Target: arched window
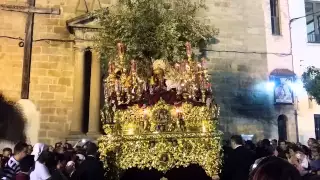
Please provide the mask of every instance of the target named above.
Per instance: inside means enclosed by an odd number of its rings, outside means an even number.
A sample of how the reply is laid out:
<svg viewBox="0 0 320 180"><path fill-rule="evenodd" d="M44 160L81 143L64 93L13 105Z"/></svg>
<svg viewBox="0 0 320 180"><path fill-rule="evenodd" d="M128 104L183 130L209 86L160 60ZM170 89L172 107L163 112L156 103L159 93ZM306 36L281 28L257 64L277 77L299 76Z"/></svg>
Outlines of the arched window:
<svg viewBox="0 0 320 180"><path fill-rule="evenodd" d="M279 139L283 140L287 140L287 123L288 119L287 116L283 115L279 115L281 116L278 116L278 131Z"/></svg>

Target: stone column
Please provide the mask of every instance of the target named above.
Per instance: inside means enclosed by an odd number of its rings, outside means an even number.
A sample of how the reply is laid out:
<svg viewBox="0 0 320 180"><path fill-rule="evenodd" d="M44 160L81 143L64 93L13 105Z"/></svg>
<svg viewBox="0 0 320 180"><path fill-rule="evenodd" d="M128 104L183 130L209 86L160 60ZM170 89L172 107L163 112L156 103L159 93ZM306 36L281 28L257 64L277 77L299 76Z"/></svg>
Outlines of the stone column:
<svg viewBox="0 0 320 180"><path fill-rule="evenodd" d="M101 72L100 61L99 57L98 52L94 51L92 51L92 62L91 66L90 95L89 116L88 136L89 135L99 135L100 133L100 101L101 77Z"/></svg>
<svg viewBox="0 0 320 180"><path fill-rule="evenodd" d="M75 52L75 63L74 84L74 92L73 113L73 118L71 124L70 131L70 135L81 135L82 133L82 128L83 112L84 100L83 98L84 90L83 86L84 82L84 64L85 58L84 49L76 49Z"/></svg>

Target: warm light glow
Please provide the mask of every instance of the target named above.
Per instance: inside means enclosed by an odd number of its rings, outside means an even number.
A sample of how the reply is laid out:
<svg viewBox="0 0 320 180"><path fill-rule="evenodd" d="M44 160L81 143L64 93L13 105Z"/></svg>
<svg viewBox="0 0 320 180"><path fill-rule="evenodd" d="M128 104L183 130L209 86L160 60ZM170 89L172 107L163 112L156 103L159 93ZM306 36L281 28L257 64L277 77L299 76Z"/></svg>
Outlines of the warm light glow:
<svg viewBox="0 0 320 180"><path fill-rule="evenodd" d="M177 114L182 112L180 108L176 108L176 112Z"/></svg>
<svg viewBox="0 0 320 180"><path fill-rule="evenodd" d="M206 129L205 125L203 123L202 127L202 131L203 133L207 132Z"/></svg>
<svg viewBox="0 0 320 180"><path fill-rule="evenodd" d="M143 115L145 116L149 115L149 111L150 113L149 109L145 108L144 110L143 108Z"/></svg>
<svg viewBox="0 0 320 180"><path fill-rule="evenodd" d="M129 128L128 131L127 135L128 134L129 135L133 135L134 133L134 129L133 128Z"/></svg>

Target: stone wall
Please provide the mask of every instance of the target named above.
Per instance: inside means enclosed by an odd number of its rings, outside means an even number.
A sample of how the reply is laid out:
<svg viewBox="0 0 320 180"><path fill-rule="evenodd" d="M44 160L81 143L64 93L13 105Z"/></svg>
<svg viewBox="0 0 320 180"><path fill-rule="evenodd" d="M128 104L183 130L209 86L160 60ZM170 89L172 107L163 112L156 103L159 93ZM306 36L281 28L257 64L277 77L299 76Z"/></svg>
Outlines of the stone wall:
<svg viewBox="0 0 320 180"><path fill-rule="evenodd" d="M268 78L268 72L265 24L263 2L247 0L219 1L207 0L208 11L202 12L198 15L204 17L204 22L214 24L220 31L217 43L208 47L207 55L210 60L209 65L209 69L212 76L212 83L217 101L221 108L221 116L220 120L221 128L225 133L225 137L234 134L256 134L256 139L267 138L277 138L277 125L274 108L272 104L272 97L269 92L265 91L264 85Z"/></svg>

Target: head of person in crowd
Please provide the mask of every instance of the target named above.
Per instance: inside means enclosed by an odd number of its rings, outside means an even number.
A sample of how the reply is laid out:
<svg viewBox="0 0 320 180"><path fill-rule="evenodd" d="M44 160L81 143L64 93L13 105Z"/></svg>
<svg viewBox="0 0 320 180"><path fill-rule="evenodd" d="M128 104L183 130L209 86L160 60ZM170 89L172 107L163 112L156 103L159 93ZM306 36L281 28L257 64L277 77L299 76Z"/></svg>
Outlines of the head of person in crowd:
<svg viewBox="0 0 320 180"><path fill-rule="evenodd" d="M271 144L269 140L267 139L263 139L261 142L261 147L266 149L270 148Z"/></svg>
<svg viewBox="0 0 320 180"><path fill-rule="evenodd" d="M85 160L85 156L82 154L76 154L77 158L77 164L79 165Z"/></svg>
<svg viewBox="0 0 320 180"><path fill-rule="evenodd" d="M286 151L287 149L287 144L285 140L279 140L279 146L281 150Z"/></svg>
<svg viewBox="0 0 320 180"><path fill-rule="evenodd" d="M254 167L251 172L249 180L301 180L301 177L297 169L289 163L283 159L272 156L264 158L263 159L255 163L257 163L258 164L254 164Z"/></svg>
<svg viewBox="0 0 320 180"><path fill-rule="evenodd" d="M27 156L28 148L27 150L28 146L26 143L22 142L19 142L15 145L14 150L14 156L15 160L19 161L18 162L20 161Z"/></svg>
<svg viewBox="0 0 320 180"><path fill-rule="evenodd" d="M78 144L75 148L75 152L80 154L84 153L83 150L84 149L80 146Z"/></svg>
<svg viewBox="0 0 320 180"><path fill-rule="evenodd" d="M230 147L230 141L228 140L223 140L222 142L222 146L225 147Z"/></svg>
<svg viewBox="0 0 320 180"><path fill-rule="evenodd" d="M58 142L56 143L55 144L55 149L62 147L62 142Z"/></svg>
<svg viewBox="0 0 320 180"><path fill-rule="evenodd" d="M271 144L273 147L277 147L278 143L279 142L275 139L274 138L271 142Z"/></svg>
<svg viewBox="0 0 320 180"><path fill-rule="evenodd" d="M302 146L298 148L302 149L304 154L308 157L312 156L311 155L311 151L307 146L303 145L300 145Z"/></svg>
<svg viewBox="0 0 320 180"><path fill-rule="evenodd" d="M31 154L34 156L34 161L38 161L43 164L48 160L49 156L48 146L42 143L36 143L33 148L33 150Z"/></svg>
<svg viewBox="0 0 320 180"><path fill-rule="evenodd" d="M65 143L63 146L66 151L74 151L73 146L69 143Z"/></svg>
<svg viewBox="0 0 320 180"><path fill-rule="evenodd" d="M12 149L7 147L5 148L4 148L2 153L3 157L5 157L10 158L12 155Z"/></svg>
<svg viewBox="0 0 320 180"><path fill-rule="evenodd" d="M288 154L290 158L292 157L296 157L296 153L298 149L298 147L294 145L290 145L289 147L288 145Z"/></svg>
<svg viewBox="0 0 320 180"><path fill-rule="evenodd" d="M256 147L254 143L250 140L247 140L245 143L245 147L250 150L253 151L254 151Z"/></svg>
<svg viewBox="0 0 320 180"><path fill-rule="evenodd" d="M257 145L256 143L257 148L261 148L262 141L261 140L257 141Z"/></svg>
<svg viewBox="0 0 320 180"><path fill-rule="evenodd" d="M302 144L299 142L295 144L300 148L302 148Z"/></svg>
<svg viewBox="0 0 320 180"><path fill-rule="evenodd" d="M315 147L317 148L312 148L311 151L311 158L310 156L311 160L320 160L320 147Z"/></svg>
<svg viewBox="0 0 320 180"><path fill-rule="evenodd" d="M91 156L96 157L98 153L98 147L95 143L91 142L88 142L86 145L86 154L87 156Z"/></svg>
<svg viewBox="0 0 320 180"><path fill-rule="evenodd" d="M32 155L31 154L33 150L33 146L32 145L28 145L28 155Z"/></svg>
<svg viewBox="0 0 320 180"><path fill-rule="evenodd" d="M241 136L239 135L233 135L232 137L231 135L230 141L232 149L236 149L238 147L243 145L243 140Z"/></svg>
<svg viewBox="0 0 320 180"><path fill-rule="evenodd" d="M65 152L65 148L63 146L62 142L59 142L55 144L54 150L56 153L63 154Z"/></svg>
<svg viewBox="0 0 320 180"><path fill-rule="evenodd" d="M59 170L64 170L67 164L67 160L63 154L57 154L57 153L53 156L55 156L55 168Z"/></svg>
<svg viewBox="0 0 320 180"><path fill-rule="evenodd" d="M48 148L49 152L54 152L54 147L50 145Z"/></svg>
<svg viewBox="0 0 320 180"><path fill-rule="evenodd" d="M309 140L307 142L308 147L311 147L315 145L316 143L317 145L317 140L313 138L309 138Z"/></svg>
<svg viewBox="0 0 320 180"><path fill-rule="evenodd" d="M75 172L76 168L76 164L72 161L69 161L66 165L66 168L65 168L68 175L71 176L73 176L71 175Z"/></svg>
<svg viewBox="0 0 320 180"><path fill-rule="evenodd" d="M310 167L313 172L318 173L319 170L320 172L320 149L318 146L317 148L313 148L311 151L311 158L309 162L310 163Z"/></svg>
<svg viewBox="0 0 320 180"><path fill-rule="evenodd" d="M305 153L304 149L300 148L295 148L294 151L295 151L295 155L298 160L302 160L306 158L306 151Z"/></svg>

